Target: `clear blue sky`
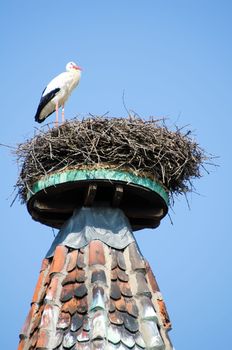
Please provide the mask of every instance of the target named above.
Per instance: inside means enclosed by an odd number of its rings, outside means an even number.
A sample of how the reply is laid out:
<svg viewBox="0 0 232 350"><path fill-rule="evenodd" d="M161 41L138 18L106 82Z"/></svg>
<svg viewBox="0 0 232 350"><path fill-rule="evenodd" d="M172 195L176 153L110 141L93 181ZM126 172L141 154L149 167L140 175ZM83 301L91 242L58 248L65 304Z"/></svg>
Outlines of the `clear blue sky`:
<svg viewBox="0 0 232 350"><path fill-rule="evenodd" d="M0 14L1 56L1 116L0 143L14 145L33 135L35 128L34 116L42 90L52 77L63 71L67 61L74 60L83 67L82 81L67 103L66 114L68 118L89 113L102 114L109 111L111 116L126 116L121 97L124 89L127 107L145 118L151 115L168 117L170 125L176 123L181 126L189 124L201 146L209 152L221 156L217 161L220 166L195 183L198 194L189 195L190 211L184 198L179 198L170 212L174 225L166 217L158 229L138 232L136 237L144 255L150 262L164 296L173 325L170 336L177 350L216 349L229 349L231 338L229 327L231 322L232 272L231 249L232 237L230 217L231 193L231 157L232 103L231 98L232 76L231 64L232 60L232 1L180 0L55 1L8 1L1 2ZM52 230L33 221L28 214L26 208L17 202L10 208L12 190L17 178L18 168L9 150L1 148L1 185L0 189L1 227L0 243L1 249L0 277L1 281L1 349L17 349L18 334L28 312L41 261L53 240Z"/></svg>

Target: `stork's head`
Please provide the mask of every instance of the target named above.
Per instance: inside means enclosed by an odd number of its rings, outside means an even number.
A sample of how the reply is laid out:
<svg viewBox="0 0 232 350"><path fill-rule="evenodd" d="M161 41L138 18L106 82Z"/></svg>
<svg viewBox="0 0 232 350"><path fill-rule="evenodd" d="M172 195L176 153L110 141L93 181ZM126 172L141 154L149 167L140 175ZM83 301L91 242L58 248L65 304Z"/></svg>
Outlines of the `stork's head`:
<svg viewBox="0 0 232 350"><path fill-rule="evenodd" d="M67 63L66 67L66 71L70 72L71 71L76 70L81 71L81 69L77 64L73 62L68 62L70 63Z"/></svg>

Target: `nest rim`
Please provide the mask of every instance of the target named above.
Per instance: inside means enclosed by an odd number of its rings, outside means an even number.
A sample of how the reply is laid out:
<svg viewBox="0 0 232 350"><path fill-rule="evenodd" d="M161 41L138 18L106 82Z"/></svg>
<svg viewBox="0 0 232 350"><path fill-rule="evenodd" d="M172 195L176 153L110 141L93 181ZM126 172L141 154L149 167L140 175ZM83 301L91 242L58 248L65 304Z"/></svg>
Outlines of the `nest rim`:
<svg viewBox="0 0 232 350"><path fill-rule="evenodd" d="M148 178L139 176L128 172L109 169L74 169L63 172L56 172L49 176L41 178L33 187L34 192L28 193L27 205L27 209L29 213L34 220L51 227L60 229L64 224L73 214L74 210L83 207L90 207L94 206L101 207L109 206L122 210L129 220L133 231L140 230L146 228L155 228L159 226L160 222L168 212L168 193L156 182Z"/></svg>
<svg viewBox="0 0 232 350"><path fill-rule="evenodd" d="M107 169L103 167L99 168L85 169L68 169L64 171L58 171L46 176L42 177L33 184L32 188L27 191L27 197L26 201L28 202L34 195L40 191L46 191L46 189L52 186L55 186L70 182L79 182L87 180L96 181L96 180L117 181L128 184L134 184L145 188L158 194L164 201L167 206L169 205L169 195L167 190L157 181L152 180L148 177L143 176L135 174L131 171L119 169L119 170L112 168Z"/></svg>

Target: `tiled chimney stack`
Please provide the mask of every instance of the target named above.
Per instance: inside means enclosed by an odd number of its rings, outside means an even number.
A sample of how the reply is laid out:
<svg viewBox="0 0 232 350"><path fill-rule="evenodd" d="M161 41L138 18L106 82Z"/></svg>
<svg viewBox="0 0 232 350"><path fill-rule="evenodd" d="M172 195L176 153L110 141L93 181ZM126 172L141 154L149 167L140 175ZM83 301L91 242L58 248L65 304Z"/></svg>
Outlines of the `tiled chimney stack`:
<svg viewBox="0 0 232 350"><path fill-rule="evenodd" d="M60 173L52 181L48 178L35 184L33 193L28 201L28 208L33 218L48 225L61 228L42 263L41 270L32 300L31 308L21 332L18 350L54 349L110 349L114 350L132 349L136 350L143 349L171 350L172 346L167 333L171 328L169 317L161 294L154 276L148 263L141 254L134 237L133 230L148 227L156 227L167 210L166 198L162 189L156 184L159 194L145 181L142 185L140 177L133 177L133 183L128 181L128 174L114 174L114 178L100 178L89 173L83 181L71 181L62 183L54 182L60 180ZM78 197L80 202L76 209L72 207L74 202L78 203ZM64 219L68 213L69 219Z"/></svg>

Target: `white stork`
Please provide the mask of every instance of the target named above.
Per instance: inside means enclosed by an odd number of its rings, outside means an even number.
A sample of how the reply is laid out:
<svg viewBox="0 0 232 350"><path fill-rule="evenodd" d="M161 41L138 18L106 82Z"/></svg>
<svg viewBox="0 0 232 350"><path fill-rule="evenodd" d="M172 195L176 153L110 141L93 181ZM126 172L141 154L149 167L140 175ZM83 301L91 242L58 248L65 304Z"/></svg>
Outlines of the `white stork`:
<svg viewBox="0 0 232 350"><path fill-rule="evenodd" d="M62 107L62 122L64 122L64 105L72 91L78 84L81 76L81 68L73 62L69 62L66 66L66 72L61 73L53 79L51 81L44 90L41 97L35 117L35 121L39 123L43 122L45 119L55 111L56 111L56 120L55 125L58 126L58 110L61 105Z"/></svg>

